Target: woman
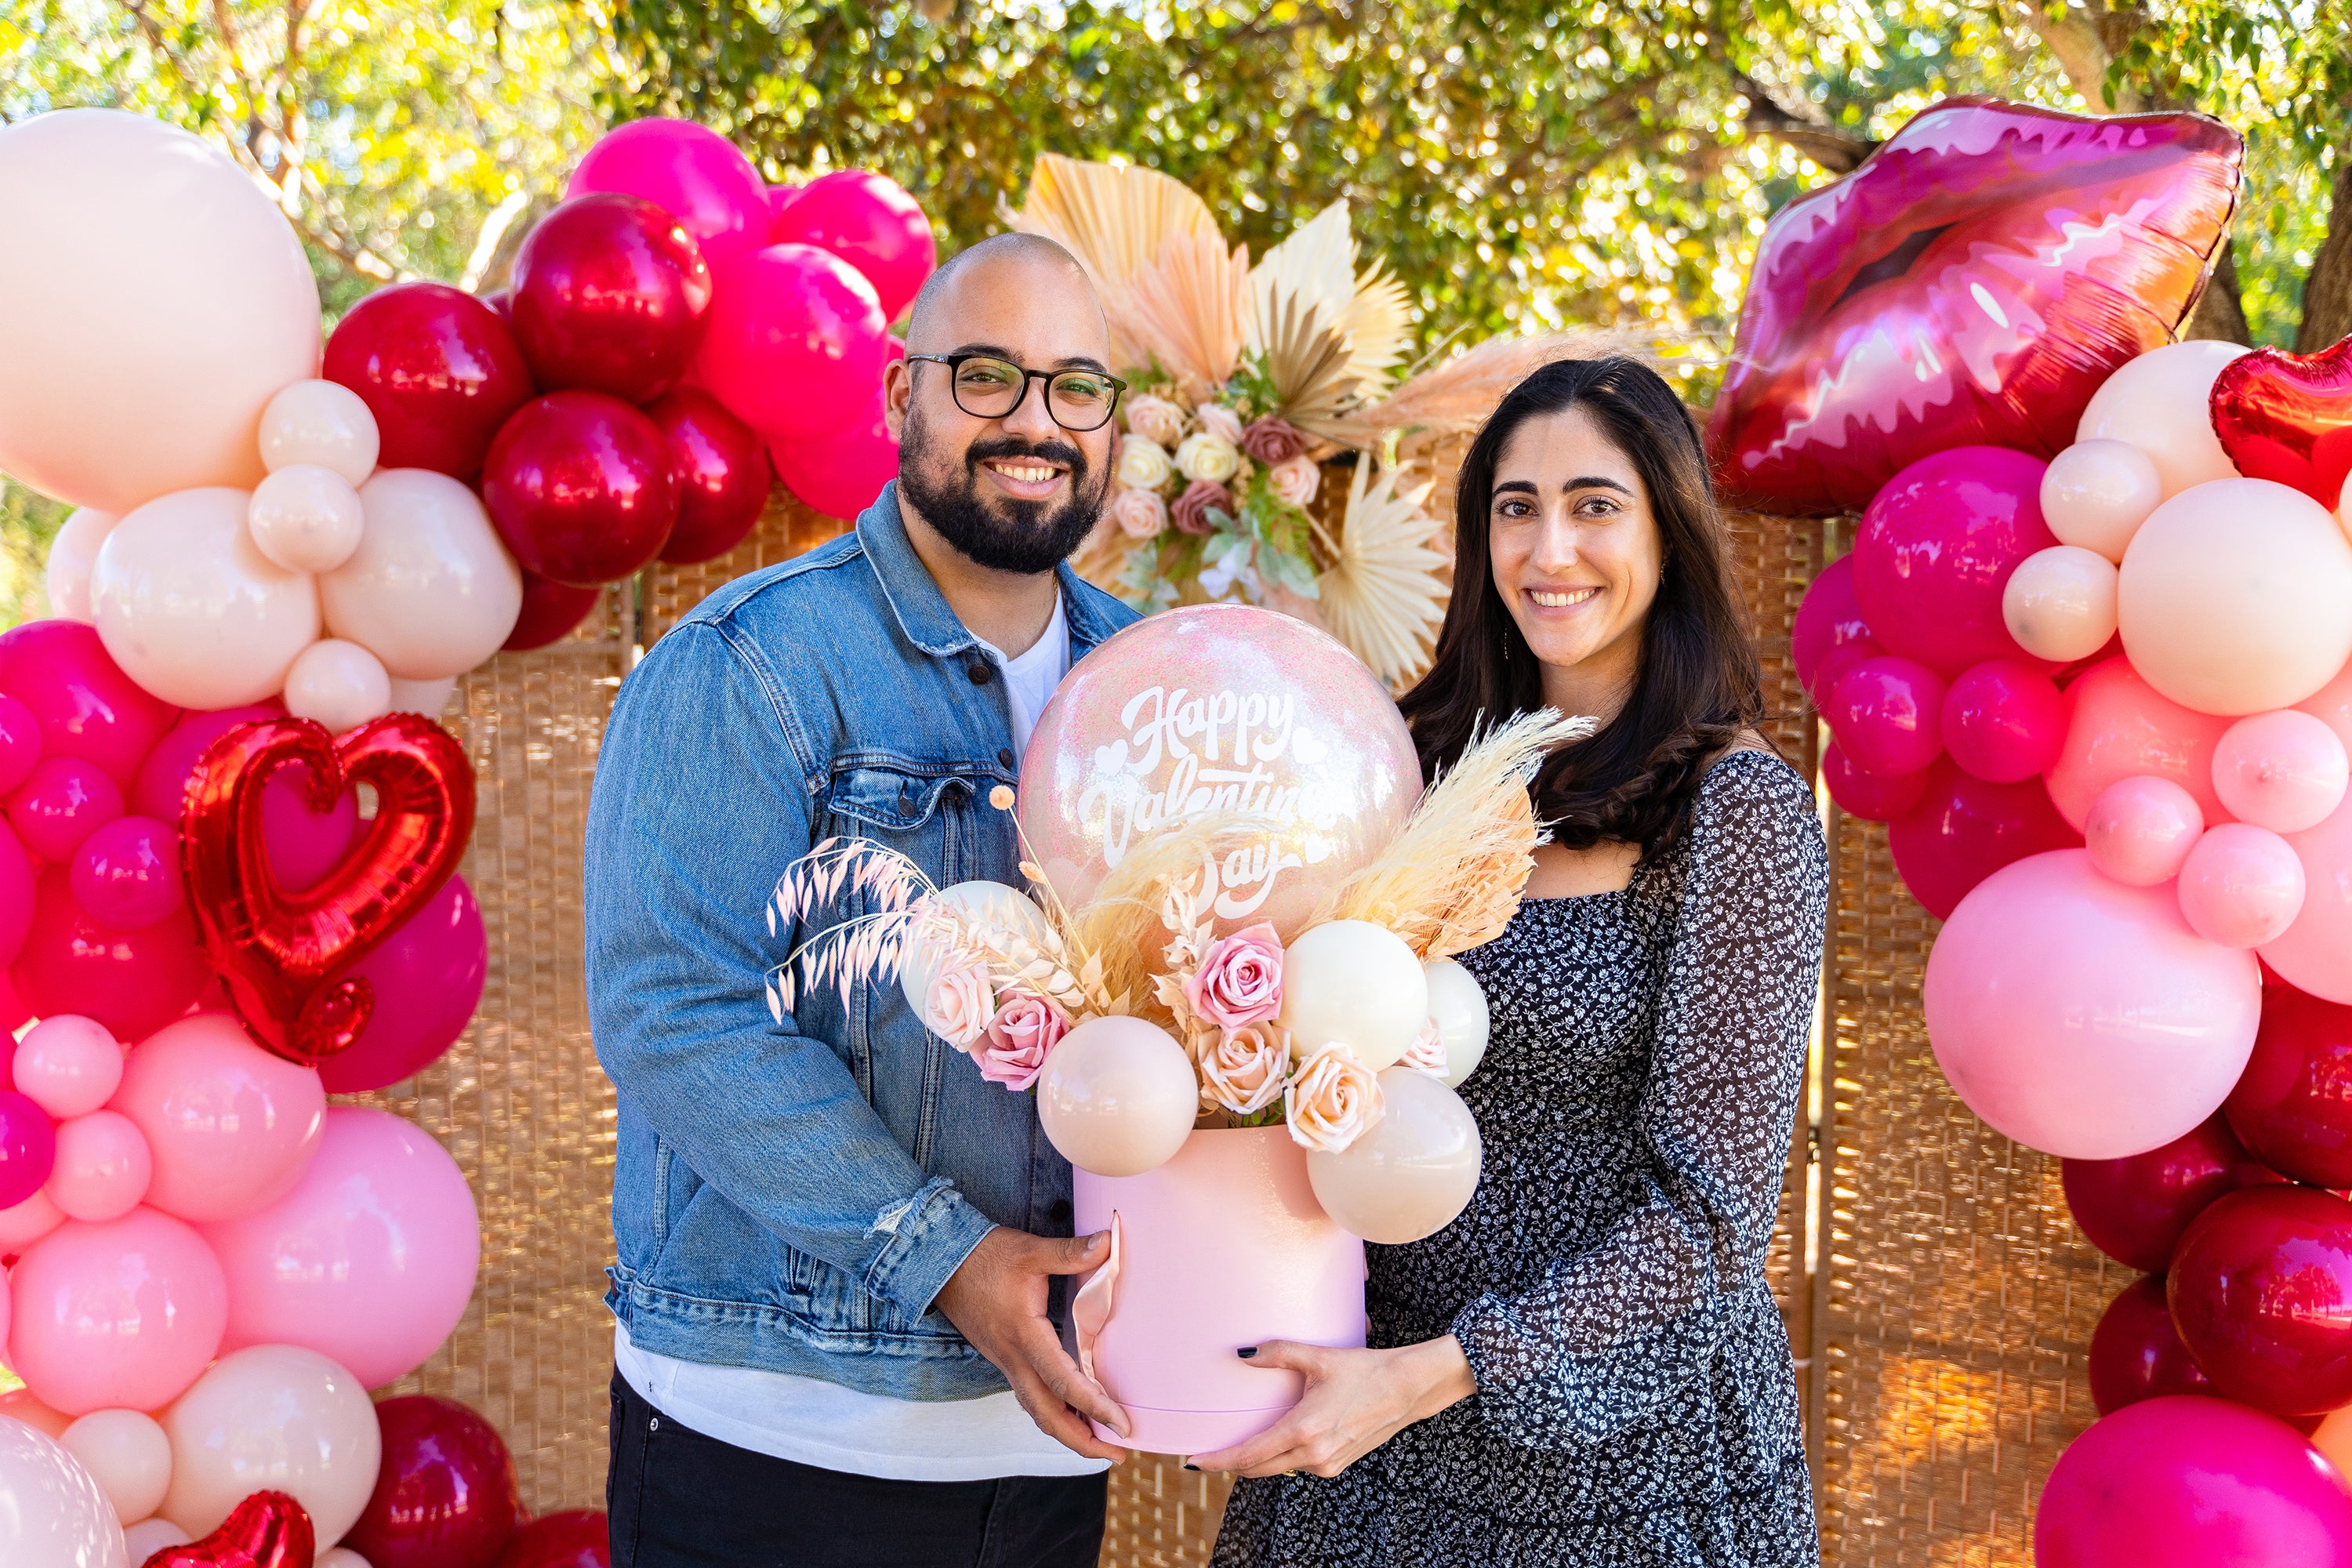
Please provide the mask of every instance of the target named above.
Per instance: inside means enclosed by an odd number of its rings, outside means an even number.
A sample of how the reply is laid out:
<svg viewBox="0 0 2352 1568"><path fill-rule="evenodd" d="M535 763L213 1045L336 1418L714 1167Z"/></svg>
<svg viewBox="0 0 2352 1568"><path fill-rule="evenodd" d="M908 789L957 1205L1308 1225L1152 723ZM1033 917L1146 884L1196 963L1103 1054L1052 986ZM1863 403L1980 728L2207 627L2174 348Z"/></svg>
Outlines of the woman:
<svg viewBox="0 0 2352 1568"><path fill-rule="evenodd" d="M1505 398L1469 451L1459 476L1457 574L1432 671L1402 701L1428 773L1456 759L1483 718L1546 705L1601 721L1599 733L1552 756L1530 787L1551 830L1517 916L1498 939L1461 957L1487 991L1493 1034L1485 1062L1462 1088L1486 1143L1482 1182L1468 1209L1444 1231L1408 1247L1370 1248L1370 1349L1330 1350L1274 1342L1239 1354L1307 1375L1304 1401L1268 1434L1192 1462L1240 1474L1213 1561L1222 1568L1694 1564L1774 1568L1819 1561L1790 1346L1763 1271L1805 1059L1826 906L1826 858L1809 786L1759 738L1759 678L1727 575L1722 529L1691 417L1656 374L1626 359L1548 364Z"/></svg>

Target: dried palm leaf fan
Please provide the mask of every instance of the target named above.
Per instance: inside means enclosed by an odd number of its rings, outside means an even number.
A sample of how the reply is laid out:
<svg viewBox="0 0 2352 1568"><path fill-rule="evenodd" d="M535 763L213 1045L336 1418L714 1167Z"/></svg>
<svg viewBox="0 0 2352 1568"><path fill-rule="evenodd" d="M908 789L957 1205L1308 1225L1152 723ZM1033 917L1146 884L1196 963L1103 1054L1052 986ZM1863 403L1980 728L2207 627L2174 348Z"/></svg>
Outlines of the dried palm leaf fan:
<svg viewBox="0 0 2352 1568"><path fill-rule="evenodd" d="M1156 261L1133 279L1125 295L1133 336L1150 343L1162 369L1176 377L1188 399L1205 399L1234 375L1241 356L1249 268L1246 247L1227 250L1214 229L1170 237Z"/></svg>
<svg viewBox="0 0 2352 1568"><path fill-rule="evenodd" d="M1402 690L1427 669L1446 603L1443 593L1433 593L1450 560L1442 544L1446 524L1423 508L1432 488L1426 479L1414 482L1403 470L1389 469L1369 483L1370 455L1360 452L1339 537L1319 539L1334 563L1318 575L1318 614L1328 629L1358 654L1391 689Z"/></svg>
<svg viewBox="0 0 2352 1568"><path fill-rule="evenodd" d="M1321 435L1357 397L1357 382L1350 369L1349 342L1317 304L1291 294L1278 292L1262 310L1259 331L1266 374L1277 399L1272 413L1309 434Z"/></svg>
<svg viewBox="0 0 2352 1568"><path fill-rule="evenodd" d="M1372 394L1401 353L1410 317L1403 288L1374 268L1359 277L1347 202L1334 202L1262 258L1249 278L1248 346L1264 355L1281 417L1314 434L1326 435L1342 412Z"/></svg>

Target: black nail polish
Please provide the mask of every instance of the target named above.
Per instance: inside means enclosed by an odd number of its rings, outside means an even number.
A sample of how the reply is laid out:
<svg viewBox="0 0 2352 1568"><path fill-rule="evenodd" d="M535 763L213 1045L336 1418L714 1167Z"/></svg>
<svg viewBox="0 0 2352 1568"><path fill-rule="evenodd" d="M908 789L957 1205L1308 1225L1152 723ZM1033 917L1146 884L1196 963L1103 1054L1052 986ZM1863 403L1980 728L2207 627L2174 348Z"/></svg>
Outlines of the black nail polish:
<svg viewBox="0 0 2352 1568"><path fill-rule="evenodd" d="M1258 1352L1257 1347L1245 1347L1237 1350L1236 1354L1242 1359L1247 1360L1255 1358Z"/></svg>
<svg viewBox="0 0 2352 1568"><path fill-rule="evenodd" d="M1201 1468L1187 1461L1182 1464L1181 1468L1185 1470L1198 1472Z"/></svg>

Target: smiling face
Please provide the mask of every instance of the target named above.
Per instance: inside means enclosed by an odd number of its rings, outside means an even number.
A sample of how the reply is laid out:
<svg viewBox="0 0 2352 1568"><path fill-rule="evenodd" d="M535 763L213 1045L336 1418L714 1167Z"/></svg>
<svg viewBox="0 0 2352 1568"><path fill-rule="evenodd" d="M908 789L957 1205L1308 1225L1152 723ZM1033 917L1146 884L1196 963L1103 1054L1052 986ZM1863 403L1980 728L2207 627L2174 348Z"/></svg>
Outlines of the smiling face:
<svg viewBox="0 0 2352 1568"><path fill-rule="evenodd" d="M1520 637L1543 668L1546 700L1591 713L1604 697L1622 700L1639 667L1643 627L1658 591L1664 547L1648 494L1634 463L1583 409L1530 417L1513 433L1497 456L1487 528L1491 579Z"/></svg>

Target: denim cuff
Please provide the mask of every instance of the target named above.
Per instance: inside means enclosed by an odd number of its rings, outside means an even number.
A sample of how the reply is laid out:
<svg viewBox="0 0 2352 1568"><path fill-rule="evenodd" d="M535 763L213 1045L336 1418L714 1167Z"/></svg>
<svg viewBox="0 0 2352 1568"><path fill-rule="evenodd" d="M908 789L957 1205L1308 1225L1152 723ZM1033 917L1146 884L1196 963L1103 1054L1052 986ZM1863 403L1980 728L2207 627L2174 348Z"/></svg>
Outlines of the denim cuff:
<svg viewBox="0 0 2352 1568"><path fill-rule="evenodd" d="M863 1281L865 1289L919 1318L929 1310L936 1295L995 1224L967 1202L950 1181L935 1177L898 1208L877 1216L875 1232L888 1236L869 1264Z"/></svg>

